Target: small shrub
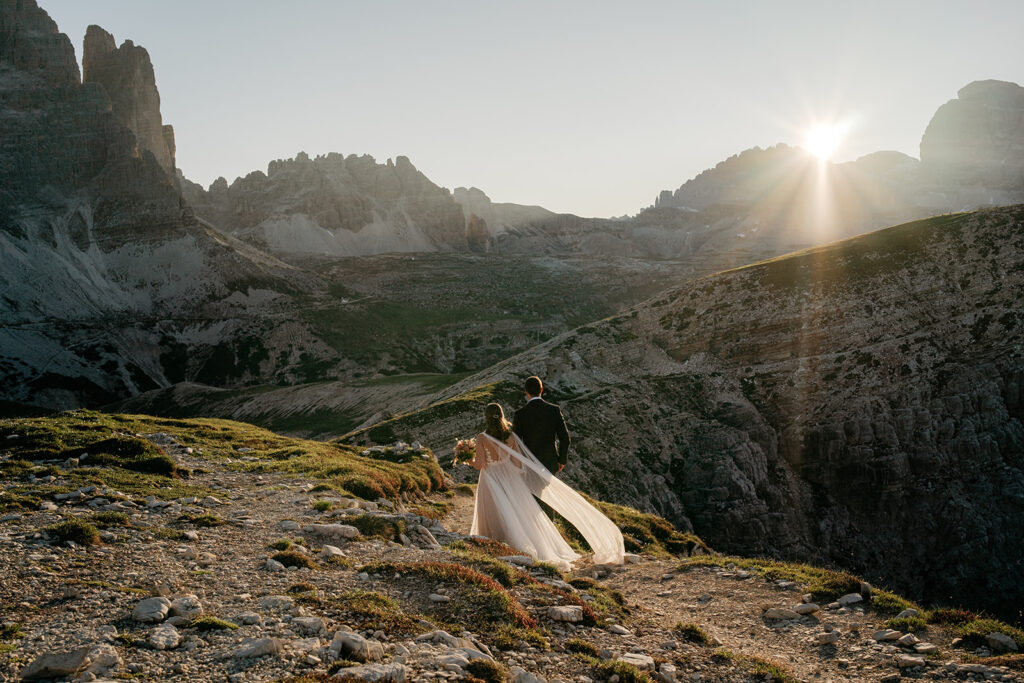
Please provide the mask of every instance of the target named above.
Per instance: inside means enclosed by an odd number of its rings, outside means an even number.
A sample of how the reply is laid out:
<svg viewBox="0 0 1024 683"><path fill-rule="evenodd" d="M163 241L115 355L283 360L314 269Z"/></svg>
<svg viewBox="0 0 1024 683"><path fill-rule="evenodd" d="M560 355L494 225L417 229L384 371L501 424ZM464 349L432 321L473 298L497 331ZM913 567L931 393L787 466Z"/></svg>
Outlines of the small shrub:
<svg viewBox="0 0 1024 683"><path fill-rule="evenodd" d="M99 533L96 527L85 521L76 519L62 522L46 527L43 531L55 537L59 543L71 541L83 546L92 546L100 543Z"/></svg>
<svg viewBox="0 0 1024 683"><path fill-rule="evenodd" d="M0 625L0 640L12 640L22 638L25 634L21 629L21 623L13 623L6 625Z"/></svg>
<svg viewBox="0 0 1024 683"><path fill-rule="evenodd" d="M272 549L280 551L285 551L292 547L293 543L290 539L279 539L268 545Z"/></svg>
<svg viewBox="0 0 1024 683"><path fill-rule="evenodd" d="M895 630L911 633L926 630L927 626L925 619L918 617L906 617L902 618L892 618L886 621L886 627Z"/></svg>
<svg viewBox="0 0 1024 683"><path fill-rule="evenodd" d="M476 494L473 486L467 483L457 484L453 492L457 495L468 497L472 497Z"/></svg>
<svg viewBox="0 0 1024 683"><path fill-rule="evenodd" d="M344 518L344 523L353 526L358 529L363 536L382 538L386 540L397 540L400 534L405 533L405 523L401 518L388 519L378 515L362 514Z"/></svg>
<svg viewBox="0 0 1024 683"><path fill-rule="evenodd" d="M588 662L594 670L597 678L608 680L613 675L617 675L620 683L652 683L652 680L647 673L631 665L621 661L612 661L604 662L591 658L587 658Z"/></svg>
<svg viewBox="0 0 1024 683"><path fill-rule="evenodd" d="M317 569L319 568L316 562L306 555L292 551L284 551L274 554L272 558L287 567L295 566L296 567L303 567L311 569Z"/></svg>
<svg viewBox="0 0 1024 683"><path fill-rule="evenodd" d="M90 518L90 522L98 528L103 529L120 526L128 526L128 516L125 512L115 511L103 511L94 513Z"/></svg>
<svg viewBox="0 0 1024 683"><path fill-rule="evenodd" d="M944 609L932 610L927 616L927 622L933 624L956 626L964 625L977 619L979 617L974 613L966 610L958 609Z"/></svg>
<svg viewBox="0 0 1024 683"><path fill-rule="evenodd" d="M711 645L711 639L708 633L701 627L694 623L677 622L673 628L678 633L680 637L689 642L697 643L703 645Z"/></svg>
<svg viewBox="0 0 1024 683"><path fill-rule="evenodd" d="M599 656L598 648L592 644L584 640L578 638L574 638L565 642L564 646L567 651L571 653L575 653L585 655L597 659Z"/></svg>
<svg viewBox="0 0 1024 683"><path fill-rule="evenodd" d="M220 526L226 524L224 520L217 516L212 514L208 514L192 518L189 521L195 525L201 527L210 528Z"/></svg>
<svg viewBox="0 0 1024 683"><path fill-rule="evenodd" d="M483 659L473 659L468 665L464 667L466 672L475 678L483 681L486 683L505 683L506 677L506 668L499 663L494 661Z"/></svg>
<svg viewBox="0 0 1024 683"><path fill-rule="evenodd" d="M520 641L542 650L546 650L550 647L547 640L537 629L525 629L505 624L498 627L490 639L492 645L502 650L510 651L518 648Z"/></svg>
<svg viewBox="0 0 1024 683"><path fill-rule="evenodd" d="M307 582L301 582L290 586L286 589L286 593L293 594L310 593L314 593L318 590L316 586Z"/></svg>
<svg viewBox="0 0 1024 683"><path fill-rule="evenodd" d="M331 510L333 506L332 502L328 500L320 500L313 503L313 509L319 512L326 512Z"/></svg>
<svg viewBox="0 0 1024 683"><path fill-rule="evenodd" d="M240 628L237 624L212 616L205 616L195 619L188 626L194 628L202 632L216 630L234 630Z"/></svg>

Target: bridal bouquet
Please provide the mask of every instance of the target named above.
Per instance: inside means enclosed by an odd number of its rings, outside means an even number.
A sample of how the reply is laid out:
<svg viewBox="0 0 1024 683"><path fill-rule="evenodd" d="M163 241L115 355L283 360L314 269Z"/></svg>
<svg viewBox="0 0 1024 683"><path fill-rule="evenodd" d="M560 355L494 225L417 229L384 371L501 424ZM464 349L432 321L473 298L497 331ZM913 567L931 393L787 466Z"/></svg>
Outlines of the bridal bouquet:
<svg viewBox="0 0 1024 683"><path fill-rule="evenodd" d="M454 448L455 464L468 462L475 457L476 442L474 438L463 440L458 440Z"/></svg>

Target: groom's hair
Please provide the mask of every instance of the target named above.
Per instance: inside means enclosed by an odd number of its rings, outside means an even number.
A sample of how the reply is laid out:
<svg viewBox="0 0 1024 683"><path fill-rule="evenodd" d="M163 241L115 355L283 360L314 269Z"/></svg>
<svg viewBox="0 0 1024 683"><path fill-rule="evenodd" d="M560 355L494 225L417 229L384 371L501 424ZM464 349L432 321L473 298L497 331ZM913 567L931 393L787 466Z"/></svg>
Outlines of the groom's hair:
<svg viewBox="0 0 1024 683"><path fill-rule="evenodd" d="M532 396L540 396L543 390L543 385L539 377L535 376L530 376L525 381L524 386L524 390Z"/></svg>

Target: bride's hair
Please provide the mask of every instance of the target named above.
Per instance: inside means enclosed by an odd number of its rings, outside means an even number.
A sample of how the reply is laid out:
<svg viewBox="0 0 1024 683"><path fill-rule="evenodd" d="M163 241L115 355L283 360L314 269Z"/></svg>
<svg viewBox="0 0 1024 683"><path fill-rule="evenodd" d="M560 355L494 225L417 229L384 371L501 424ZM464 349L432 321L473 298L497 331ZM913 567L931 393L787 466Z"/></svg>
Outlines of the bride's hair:
<svg viewBox="0 0 1024 683"><path fill-rule="evenodd" d="M485 433L503 442L511 435L511 430L512 426L505 417L503 410L500 404L496 403L489 403L485 409Z"/></svg>

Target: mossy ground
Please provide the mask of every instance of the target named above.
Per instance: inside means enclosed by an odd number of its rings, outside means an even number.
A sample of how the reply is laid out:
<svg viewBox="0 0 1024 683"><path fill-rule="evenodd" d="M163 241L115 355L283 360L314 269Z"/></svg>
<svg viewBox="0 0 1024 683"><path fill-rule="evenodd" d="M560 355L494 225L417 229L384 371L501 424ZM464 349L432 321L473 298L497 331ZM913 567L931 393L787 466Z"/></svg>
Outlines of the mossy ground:
<svg viewBox="0 0 1024 683"><path fill-rule="evenodd" d="M6 479L22 479L32 475L56 474L60 483L14 485L0 500L5 509L36 509L40 500L90 484L105 485L131 495L152 496L164 499L210 495L214 492L181 479L189 474L163 452L140 435L164 431L205 459L221 461L226 468L260 472L283 472L326 480L331 489L345 495L372 500L383 498L395 499L404 493L422 495L445 488L441 468L431 459L420 458L401 464L361 457L359 449L338 444L285 437L249 424L219 419L173 419L78 410L41 417L0 420L0 442L7 459L0 464L0 476ZM63 460L88 452L82 467L64 470L62 466L39 466L39 460Z"/></svg>

